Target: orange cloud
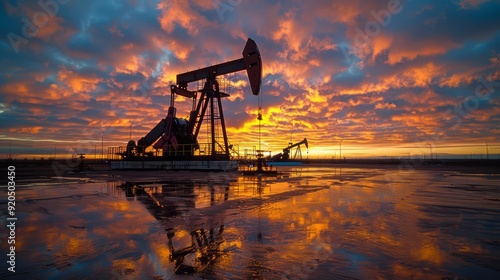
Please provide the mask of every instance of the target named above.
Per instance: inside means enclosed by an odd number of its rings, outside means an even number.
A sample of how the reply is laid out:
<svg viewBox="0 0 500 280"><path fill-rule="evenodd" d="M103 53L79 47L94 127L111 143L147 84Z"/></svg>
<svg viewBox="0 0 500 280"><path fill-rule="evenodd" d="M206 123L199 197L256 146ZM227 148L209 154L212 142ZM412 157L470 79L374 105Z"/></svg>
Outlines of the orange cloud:
<svg viewBox="0 0 500 280"><path fill-rule="evenodd" d="M198 35L199 29L201 27L208 27L210 24L205 18L198 13L193 10L188 1L176 0L171 1L164 1L158 3L157 8L161 10L162 13L158 20L163 30L169 33L172 33L177 25L182 27L186 29L190 35L194 36Z"/></svg>
<svg viewBox="0 0 500 280"><path fill-rule="evenodd" d="M403 61L413 60L420 56L430 56L443 54L449 51L449 50L459 46L455 43L447 40L437 40L434 38L430 41L412 41L411 44L397 44L393 46L389 51L387 63L393 65L399 63Z"/></svg>
<svg viewBox="0 0 500 280"><path fill-rule="evenodd" d="M33 126L31 127L25 127L15 128L9 129L9 132L12 133L29 134L37 134L44 128L40 126Z"/></svg>
<svg viewBox="0 0 500 280"><path fill-rule="evenodd" d="M89 75L85 76L77 72L65 68L61 68L58 72L58 80L63 83L70 87L74 92L91 92L95 90L98 82L102 81L102 78L93 75Z"/></svg>
<svg viewBox="0 0 500 280"><path fill-rule="evenodd" d="M448 87L452 87L456 88L464 84L470 84L474 82L477 78L475 74L475 68L474 70L470 70L465 72L452 74L452 75L442 77L440 80L440 84L438 84L442 87L446 86Z"/></svg>
<svg viewBox="0 0 500 280"><path fill-rule="evenodd" d="M385 34L380 34L372 39L372 49L373 47L371 60L372 64L374 62L376 57L385 51L390 50L393 42L393 37L391 37Z"/></svg>
<svg viewBox="0 0 500 280"><path fill-rule="evenodd" d="M387 102L385 103L377 103L375 107L375 109L395 109L396 107L397 106L393 103L389 103Z"/></svg>
<svg viewBox="0 0 500 280"><path fill-rule="evenodd" d="M366 94L370 92L374 92L379 93L386 92L391 89L404 88L425 87L434 83L434 79L436 79L443 75L443 67L430 62L424 65L409 67L403 72L392 74L385 76L380 75L378 82L366 82L357 87L347 88L340 90L341 94L349 95Z"/></svg>
<svg viewBox="0 0 500 280"><path fill-rule="evenodd" d="M62 27L64 23L63 19L59 17L53 17L48 20L46 25L43 27L38 29L36 36L46 41L50 40L52 38L57 37L58 33L62 31L63 31L64 28Z"/></svg>
<svg viewBox="0 0 500 280"><path fill-rule="evenodd" d="M307 50L303 49L305 38L305 29L299 25L295 18L295 14L292 12L288 12L279 22L278 30L274 32L272 38L276 41L284 40L287 44L287 48L280 55L284 58L290 58L295 61L302 59L307 55Z"/></svg>
<svg viewBox="0 0 500 280"><path fill-rule="evenodd" d="M30 92L25 82L12 82L12 83L8 83L1 86L2 92L5 93L6 98L12 99L16 97L14 96L26 96L30 94Z"/></svg>
<svg viewBox="0 0 500 280"><path fill-rule="evenodd" d="M421 104L425 106L430 109L434 109L436 107L450 105L454 105L454 100L451 100L445 96L441 96L432 90L427 90L420 94L416 94L413 92L408 92L401 94L400 98L408 102L413 105Z"/></svg>

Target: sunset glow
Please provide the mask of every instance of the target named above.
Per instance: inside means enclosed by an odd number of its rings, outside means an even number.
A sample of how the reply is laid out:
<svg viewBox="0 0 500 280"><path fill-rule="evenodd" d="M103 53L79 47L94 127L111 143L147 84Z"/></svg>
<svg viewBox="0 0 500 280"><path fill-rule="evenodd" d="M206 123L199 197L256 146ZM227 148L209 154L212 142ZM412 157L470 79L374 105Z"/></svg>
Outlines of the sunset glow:
<svg viewBox="0 0 500 280"><path fill-rule="evenodd" d="M145 135L166 115L170 101L170 87L179 73L239 58L248 37L255 40L261 53L263 66L262 99L262 122L257 121L258 98L252 94L245 71L225 76L228 86L223 90L232 96L222 100L229 140L242 154L258 148L276 154L290 143L307 138L310 148L302 150L302 157L325 158L401 157L430 155L465 157L500 157L500 2L487 0L421 1L396 0L280 1L181 1L140 0L136 1L6 1L1 3L1 29L0 55L2 62L0 84L0 157L28 158L67 156L84 153L98 157L111 146L125 146L131 135L136 141ZM182 96L175 99L178 117L188 118L192 102ZM424 248L416 256L438 262L438 255ZM259 144L259 124L261 128L261 140Z"/></svg>

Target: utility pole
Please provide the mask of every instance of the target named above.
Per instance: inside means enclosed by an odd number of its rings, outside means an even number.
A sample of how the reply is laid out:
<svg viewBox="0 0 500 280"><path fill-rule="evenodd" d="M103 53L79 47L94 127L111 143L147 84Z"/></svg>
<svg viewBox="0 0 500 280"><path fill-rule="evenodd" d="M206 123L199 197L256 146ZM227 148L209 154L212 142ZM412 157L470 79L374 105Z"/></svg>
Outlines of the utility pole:
<svg viewBox="0 0 500 280"><path fill-rule="evenodd" d="M430 160L432 160L432 145L429 143L425 144L429 146L430 154Z"/></svg>
<svg viewBox="0 0 500 280"><path fill-rule="evenodd" d="M341 139L339 145L339 160L342 160L342 143L343 139ZM342 125L340 125L339 133L339 137L342 137ZM342 123L343 122L339 119L338 123Z"/></svg>
<svg viewBox="0 0 500 280"><path fill-rule="evenodd" d="M486 143L486 157L487 161L489 158L488 143L487 141Z"/></svg>
<svg viewBox="0 0 500 280"><path fill-rule="evenodd" d="M101 159L103 159L103 137L102 133L98 132L97 132L98 134L101 138Z"/></svg>
<svg viewBox="0 0 500 280"><path fill-rule="evenodd" d="M291 133L291 138L289 146L290 144L290 146L293 145L293 134L295 131L294 129Z"/></svg>
<svg viewBox="0 0 500 280"><path fill-rule="evenodd" d="M339 144L340 146L340 148L339 159L342 160L342 143L343 139L341 139Z"/></svg>

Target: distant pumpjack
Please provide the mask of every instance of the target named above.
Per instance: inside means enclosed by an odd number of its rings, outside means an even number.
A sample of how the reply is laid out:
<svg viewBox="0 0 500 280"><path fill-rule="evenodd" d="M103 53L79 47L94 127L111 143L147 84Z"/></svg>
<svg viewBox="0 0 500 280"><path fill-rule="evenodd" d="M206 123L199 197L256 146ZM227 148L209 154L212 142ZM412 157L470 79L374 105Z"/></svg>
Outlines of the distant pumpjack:
<svg viewBox="0 0 500 280"><path fill-rule="evenodd" d="M242 53L242 58L180 74L176 78L176 85L171 85L171 97L170 106L166 117L159 122L147 135L138 140L137 145L133 141L128 143L126 152L122 153L122 157L153 157L153 152L146 152L146 149L152 145L155 150L161 149L163 158L188 159L193 157L196 150L200 149L198 138L204 119L207 123L210 136L206 147L207 151L203 150L203 154L196 157L204 157L208 160L229 160L230 153L221 99L230 95L220 91L217 77L223 75L240 71L246 69L253 95L259 95L262 79L262 63L259 50L255 42L249 38ZM192 99L192 108L188 119L176 118L176 109L174 105L175 95L180 95L187 98ZM188 84L200 80L205 80L202 90L192 91L188 90Z"/></svg>
<svg viewBox="0 0 500 280"><path fill-rule="evenodd" d="M289 160L290 158L290 153L292 149L293 148L297 147L297 148L294 155L292 159L302 159L302 155L300 147L303 143L308 149L308 142L306 138L303 139L303 140L297 143L289 145L288 147L284 148L282 153L277 154L272 157L272 160Z"/></svg>

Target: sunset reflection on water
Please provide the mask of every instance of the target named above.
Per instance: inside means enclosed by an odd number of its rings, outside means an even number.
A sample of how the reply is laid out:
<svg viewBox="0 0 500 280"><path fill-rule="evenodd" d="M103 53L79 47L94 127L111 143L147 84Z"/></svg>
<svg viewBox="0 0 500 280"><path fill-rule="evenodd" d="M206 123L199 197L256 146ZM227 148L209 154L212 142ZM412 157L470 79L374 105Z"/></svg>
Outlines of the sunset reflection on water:
<svg viewBox="0 0 500 280"><path fill-rule="evenodd" d="M51 186L29 185L20 187L18 195L17 270L16 274L1 272L0 277L24 278L34 276L44 279L90 278L143 279L199 278L228 279L452 279L495 279L500 276L500 230L499 175L494 175L428 169L402 172L396 167L360 169L304 166L285 169L278 177L245 177L235 174L191 173L189 180L180 174L162 181L149 181L144 178L133 181L70 183Z"/></svg>

